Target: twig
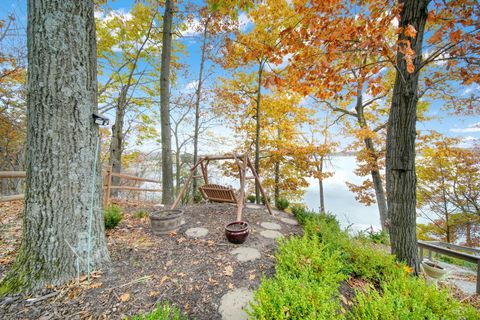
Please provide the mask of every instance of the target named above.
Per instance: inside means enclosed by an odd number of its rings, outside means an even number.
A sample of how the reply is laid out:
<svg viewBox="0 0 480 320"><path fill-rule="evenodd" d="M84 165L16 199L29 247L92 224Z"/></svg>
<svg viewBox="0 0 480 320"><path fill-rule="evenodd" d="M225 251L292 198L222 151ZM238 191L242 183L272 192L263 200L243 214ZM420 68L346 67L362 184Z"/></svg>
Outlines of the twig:
<svg viewBox="0 0 480 320"><path fill-rule="evenodd" d="M56 291L51 293L50 293L41 297L27 299L26 302L29 303L33 303L31 304L50 298L55 296L60 292Z"/></svg>
<svg viewBox="0 0 480 320"><path fill-rule="evenodd" d="M148 280L152 278L152 276L151 275L145 276L144 276L129 282L115 287L113 287L107 290L112 290L125 287L126 286L139 282L146 280Z"/></svg>

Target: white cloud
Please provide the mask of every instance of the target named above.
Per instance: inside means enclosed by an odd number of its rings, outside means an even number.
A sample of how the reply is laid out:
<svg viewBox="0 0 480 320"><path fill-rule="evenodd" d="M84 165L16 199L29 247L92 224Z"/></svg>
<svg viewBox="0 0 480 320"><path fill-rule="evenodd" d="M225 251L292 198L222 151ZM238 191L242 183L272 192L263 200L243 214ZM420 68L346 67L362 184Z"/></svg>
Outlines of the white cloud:
<svg viewBox="0 0 480 320"><path fill-rule="evenodd" d="M197 89L199 81L197 80L193 80L195 81L192 81L186 84L185 89L187 91L192 91Z"/></svg>
<svg viewBox="0 0 480 320"><path fill-rule="evenodd" d="M480 132L480 122L479 122L464 128L451 128L450 130L451 132L462 133L471 133Z"/></svg>

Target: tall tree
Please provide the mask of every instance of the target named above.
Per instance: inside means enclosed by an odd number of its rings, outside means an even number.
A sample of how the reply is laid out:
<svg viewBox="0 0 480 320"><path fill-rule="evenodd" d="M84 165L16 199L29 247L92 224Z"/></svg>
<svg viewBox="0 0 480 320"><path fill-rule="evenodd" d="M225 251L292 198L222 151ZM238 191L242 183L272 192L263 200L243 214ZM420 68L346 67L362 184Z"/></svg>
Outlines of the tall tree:
<svg viewBox="0 0 480 320"><path fill-rule="evenodd" d="M94 10L94 1L55 0L29 0L28 5L28 89L27 170L25 207L22 244L16 260L0 286L0 294L38 288L46 284L61 284L80 274L103 267L110 262L104 232L104 225L101 207L101 177L97 151L98 141L98 128L92 116L97 109L96 52Z"/></svg>
<svg viewBox="0 0 480 320"><path fill-rule="evenodd" d="M139 1L132 9L128 16L111 12L105 18L97 20L97 34L98 52L100 73L106 69L114 70L106 82L99 89L99 99L103 105L102 110L107 111L111 109L115 109L115 120L112 129L109 152L109 165L112 166L112 171L118 173L122 170L122 156L125 149L125 139L128 129L126 125L128 113L138 114L142 106L150 107L151 103L143 103L147 100L135 99L135 91L150 84L151 77L149 72L138 70L140 64L147 66L159 61L152 61L152 57L158 57L158 49L151 43L159 39L159 35L153 27L158 12L156 6L149 6ZM112 185L118 185L121 180L117 177L112 177ZM113 189L111 195L116 196L119 190Z"/></svg>
<svg viewBox="0 0 480 320"><path fill-rule="evenodd" d="M171 204L174 200L173 173L173 166L171 142L170 102L170 68L172 45L172 27L174 10L174 6L171 0L166 0L164 9L163 24L162 49L161 61L160 88L161 101L160 112L161 120L162 166L162 204Z"/></svg>
<svg viewBox="0 0 480 320"><path fill-rule="evenodd" d="M428 12L427 6L431 0L400 0L401 8L399 27L403 29L399 36L399 49L397 55L397 70L387 129L386 176L387 193L389 201L388 214L392 227L390 231L391 246L392 252L400 260L405 261L418 273L419 263L417 254L416 231L416 185L415 162L415 147L417 112L419 69L422 62L422 44Z"/></svg>

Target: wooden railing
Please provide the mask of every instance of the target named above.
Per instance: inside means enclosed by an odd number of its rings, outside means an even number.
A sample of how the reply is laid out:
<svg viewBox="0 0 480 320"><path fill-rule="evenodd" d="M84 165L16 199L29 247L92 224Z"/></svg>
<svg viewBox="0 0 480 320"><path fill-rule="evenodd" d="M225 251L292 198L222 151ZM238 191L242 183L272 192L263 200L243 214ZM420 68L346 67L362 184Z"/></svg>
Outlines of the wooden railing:
<svg viewBox="0 0 480 320"><path fill-rule="evenodd" d="M26 172L24 171L0 171L0 179L12 179L25 178L26 176ZM0 196L0 202L5 202L19 200L23 200L24 198L24 194L18 194L16 195L4 196Z"/></svg>
<svg viewBox="0 0 480 320"><path fill-rule="evenodd" d="M135 176L122 173L113 173L110 166L107 170L103 171L104 182L103 183L104 195L103 202L106 207L110 202L111 194L111 190L125 190L136 191L157 192L161 192L161 189L153 189L130 186L121 186L123 185L113 186L112 183L112 177L114 176L123 179L136 181L156 183L161 184L161 181L150 179L142 178ZM0 179L11 179L26 178L26 171L0 171ZM18 194L16 195L4 196L0 196L0 202L5 202L19 200L24 200L24 194Z"/></svg>
<svg viewBox="0 0 480 320"><path fill-rule="evenodd" d="M420 261L422 261L424 256L424 249L428 250L428 256L430 260L432 256L432 252L436 252L440 254L448 256L466 261L473 263L477 265L476 293L480 295L480 250L474 248L456 245L438 241L418 241L418 246L420 253Z"/></svg>
<svg viewBox="0 0 480 320"><path fill-rule="evenodd" d="M118 173L112 172L112 168L110 167L103 172L104 176L104 187L103 185L104 193L103 204L105 208L110 203L111 193L112 190L125 190L136 191L157 192L161 192L163 189L153 189L136 187L132 186L112 185L112 177L118 177L121 179L137 181L146 182L156 183L161 184L161 181L156 180L137 177L132 175L128 175L123 173Z"/></svg>

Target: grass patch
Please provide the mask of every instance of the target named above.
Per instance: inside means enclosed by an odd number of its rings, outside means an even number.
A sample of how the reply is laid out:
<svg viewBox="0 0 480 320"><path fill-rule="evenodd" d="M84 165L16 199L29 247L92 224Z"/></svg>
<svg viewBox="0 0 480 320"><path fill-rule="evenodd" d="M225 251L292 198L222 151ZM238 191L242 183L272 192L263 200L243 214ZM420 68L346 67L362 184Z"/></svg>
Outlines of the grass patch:
<svg viewBox="0 0 480 320"><path fill-rule="evenodd" d="M174 306L172 306L167 302L162 305L160 304L157 305L156 309L150 312L138 315L133 316L130 320L189 320L186 316L182 314L178 308Z"/></svg>

